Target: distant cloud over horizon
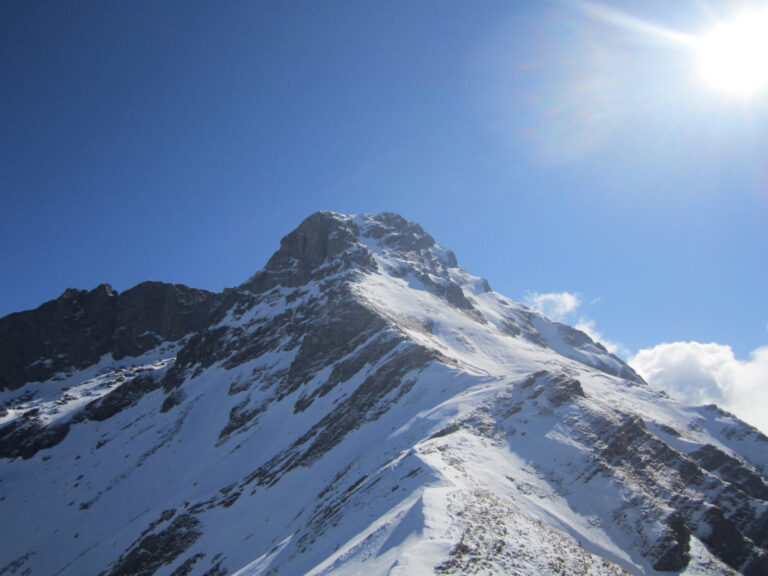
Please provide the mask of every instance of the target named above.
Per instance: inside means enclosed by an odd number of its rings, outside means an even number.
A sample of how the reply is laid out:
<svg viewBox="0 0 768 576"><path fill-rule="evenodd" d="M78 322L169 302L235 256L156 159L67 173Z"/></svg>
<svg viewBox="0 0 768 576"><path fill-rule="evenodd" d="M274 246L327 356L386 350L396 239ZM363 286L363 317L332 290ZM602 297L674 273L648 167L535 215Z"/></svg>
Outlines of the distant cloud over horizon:
<svg viewBox="0 0 768 576"><path fill-rule="evenodd" d="M768 434L768 412L765 408L768 404L768 345L753 350L748 361L737 360L730 346L714 343L685 342L662 343L651 348L643 349L629 359L629 364L650 384L667 392L671 397L692 405L715 404L733 413L738 417Z"/></svg>

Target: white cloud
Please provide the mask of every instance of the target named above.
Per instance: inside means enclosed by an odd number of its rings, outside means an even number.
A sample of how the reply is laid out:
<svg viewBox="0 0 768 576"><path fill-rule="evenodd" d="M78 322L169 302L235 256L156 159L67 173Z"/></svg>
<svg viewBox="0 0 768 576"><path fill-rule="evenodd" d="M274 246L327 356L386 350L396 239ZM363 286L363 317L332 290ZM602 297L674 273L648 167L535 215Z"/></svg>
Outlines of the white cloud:
<svg viewBox="0 0 768 576"><path fill-rule="evenodd" d="M529 292L526 297L526 304L531 308L555 321L562 322L570 313L575 311L581 304L581 298L576 294L566 292L554 293L543 293Z"/></svg>
<svg viewBox="0 0 768 576"><path fill-rule="evenodd" d="M649 383L666 391L673 397L694 405L716 403L768 435L768 345L752 352L748 361L737 360L730 346L713 343L705 344L694 342L676 342L657 345L652 348L640 350L629 362Z"/></svg>

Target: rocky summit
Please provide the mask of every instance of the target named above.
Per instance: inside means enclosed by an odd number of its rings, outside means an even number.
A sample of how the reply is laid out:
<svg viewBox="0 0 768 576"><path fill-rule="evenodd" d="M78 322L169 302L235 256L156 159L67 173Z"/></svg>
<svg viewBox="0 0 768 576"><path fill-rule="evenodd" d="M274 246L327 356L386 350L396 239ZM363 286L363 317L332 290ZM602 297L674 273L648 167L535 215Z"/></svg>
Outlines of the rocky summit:
<svg viewBox="0 0 768 576"><path fill-rule="evenodd" d="M580 331L555 322L493 291L486 281L459 268L456 257L418 225L394 214L350 216L320 211L283 239L265 267L239 286L217 293L149 281L119 294L105 284L90 291L70 290L39 308L0 319L0 575L231 575L618 574L768 575L768 438L715 406L685 407L648 385L628 365Z"/></svg>

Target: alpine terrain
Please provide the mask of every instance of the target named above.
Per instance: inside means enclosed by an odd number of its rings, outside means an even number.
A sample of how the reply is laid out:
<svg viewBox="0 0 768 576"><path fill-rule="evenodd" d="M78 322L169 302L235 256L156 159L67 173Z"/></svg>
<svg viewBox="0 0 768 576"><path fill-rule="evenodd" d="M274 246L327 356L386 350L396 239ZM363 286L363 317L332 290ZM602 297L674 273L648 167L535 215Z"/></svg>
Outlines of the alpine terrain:
<svg viewBox="0 0 768 576"><path fill-rule="evenodd" d="M690 575L768 575L768 437L715 406L685 407L645 383L629 366L580 331L552 321L492 290L486 281L460 268L453 253L437 244L420 226L393 214L352 216L319 211L286 236L265 267L240 286L217 293L150 281L119 294L104 284L90 291L69 289L54 301L0 320L0 575L215 575L262 576L273 575L576 574L609 575L670 573Z"/></svg>

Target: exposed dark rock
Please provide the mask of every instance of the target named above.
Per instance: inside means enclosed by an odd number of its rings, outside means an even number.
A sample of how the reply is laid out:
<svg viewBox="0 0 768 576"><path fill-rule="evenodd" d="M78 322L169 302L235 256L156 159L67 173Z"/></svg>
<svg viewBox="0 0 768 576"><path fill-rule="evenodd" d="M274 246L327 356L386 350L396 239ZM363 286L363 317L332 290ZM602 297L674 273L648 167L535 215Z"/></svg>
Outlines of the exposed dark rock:
<svg viewBox="0 0 768 576"><path fill-rule="evenodd" d="M383 244L404 251L415 251L432 247L435 243L434 239L417 223L409 221L397 214L389 212L384 212L374 217L375 221L382 226L373 227L367 232L371 237L381 240ZM447 251L448 255L448 265L457 266L455 255L451 251Z"/></svg>
<svg viewBox="0 0 768 576"><path fill-rule="evenodd" d="M41 450L51 448L60 443L68 434L70 427L69 422L46 426L36 419L26 419L22 418L13 421L0 429L0 458L11 458L20 457L24 459L29 459Z"/></svg>
<svg viewBox="0 0 768 576"><path fill-rule="evenodd" d="M705 522L709 529L706 533L702 533L700 537L710 550L714 554L733 568L738 569L750 560L755 551L732 520L727 519L722 510L716 507L711 507L704 514Z"/></svg>
<svg viewBox="0 0 768 576"><path fill-rule="evenodd" d="M663 424L659 427L661 431L674 437L679 437L681 436L680 432L679 432L673 428L667 425Z"/></svg>
<svg viewBox="0 0 768 576"><path fill-rule="evenodd" d="M603 452L604 457L610 460L624 459L631 455L631 450L635 449L643 442L650 439L650 434L647 429L643 420L636 416L630 416L615 432Z"/></svg>
<svg viewBox="0 0 768 576"><path fill-rule="evenodd" d="M144 536L123 555L117 561L105 575L109 576L151 576L162 566L170 563L190 547L202 534L199 521L193 516L188 513L177 517L165 528L158 532Z"/></svg>
<svg viewBox="0 0 768 576"><path fill-rule="evenodd" d="M444 437L459 431L461 427L459 423L453 423L439 430L430 436L430 439L434 439Z"/></svg>
<svg viewBox="0 0 768 576"><path fill-rule="evenodd" d="M747 495L746 490L756 491L752 478L745 467L737 467L728 456L715 449L705 447L696 457L713 470L710 474L693 459L675 450L651 433L640 418L632 416L617 428L612 424L601 433L610 438L601 454L607 465L602 469L630 477L647 500L646 507L666 505L675 507L685 525L709 548L711 553L736 570L751 564L758 566L765 553L763 548L768 540L764 503L752 508L748 502L759 503L759 497ZM687 553L683 540L685 535L677 517L670 517L667 530L661 541L649 549L649 554L664 566L675 566ZM704 511L701 499L697 494L710 494L709 499Z"/></svg>
<svg viewBox="0 0 768 576"><path fill-rule="evenodd" d="M337 273L354 265L360 270L374 270L378 267L367 249L360 245L357 240L359 229L353 221L339 219L338 215L328 212L318 212L308 217L293 231L282 239L280 248L270 259L264 269L242 286L256 293L262 293L279 284L288 287L294 287Z"/></svg>
<svg viewBox="0 0 768 576"><path fill-rule="evenodd" d="M765 576L768 572L768 554L763 554L758 557L753 559L747 563L743 570L743 576Z"/></svg>
<svg viewBox="0 0 768 576"><path fill-rule="evenodd" d="M225 368L233 368L274 349L280 344L281 337L293 331L292 323L293 319L288 313L274 318L273 322L258 328L243 338L238 339L237 343L224 342L219 345L224 349L228 346L229 350L224 354L228 354L223 364ZM201 361L202 366L208 365L208 361Z"/></svg>
<svg viewBox="0 0 768 576"><path fill-rule="evenodd" d="M146 394L160 388L159 379L152 374L142 374L126 382L100 398L91 402L85 406L84 413L89 420L102 421L107 419L127 408L133 406Z"/></svg>
<svg viewBox="0 0 768 576"><path fill-rule="evenodd" d="M144 282L118 295L116 328L112 337L113 341L112 353L117 360L125 356L136 356L152 348L160 341L175 341L190 333L201 329L207 325L209 313L216 300L215 294L208 291L189 288L183 285L154 282Z"/></svg>
<svg viewBox="0 0 768 576"><path fill-rule="evenodd" d="M301 412L310 406L315 398L324 396L332 390L340 383L345 382L361 370L367 365L373 365L379 361L399 343L400 339L394 337L390 334L384 333L361 348L336 364L327 380L322 384L316 387L309 395L301 397L296 403L295 412Z"/></svg>
<svg viewBox="0 0 768 576"><path fill-rule="evenodd" d="M247 477L244 484L274 485L287 473L298 466L309 466L341 442L347 434L356 429L366 422L374 421L404 394L410 390L413 382L403 381L403 377L411 371L423 368L431 361L440 359L433 351L412 345L390 359L365 379L346 400L340 403L300 438L287 450L278 454Z"/></svg>
<svg viewBox="0 0 768 576"><path fill-rule="evenodd" d="M161 406L160 412L165 413L169 411L174 407L178 405L182 402L186 395L182 391L174 390L168 393Z"/></svg>
<svg viewBox="0 0 768 576"><path fill-rule="evenodd" d="M586 395L579 381L564 375L558 375L551 380L547 396L550 402L555 406L559 406L580 397L584 398Z"/></svg>
<svg viewBox="0 0 768 576"><path fill-rule="evenodd" d="M68 289L59 298L45 303L35 310L15 313L0 319L0 389L15 389L29 381L44 380L65 367L86 365L94 362L108 349L115 326L117 294L109 285L103 284L90 291Z"/></svg>
<svg viewBox="0 0 768 576"><path fill-rule="evenodd" d="M167 522L174 517L176 513L176 509L167 509L162 511L158 518L150 523L145 530L141 534L139 539L143 538L155 530L156 527L165 522Z"/></svg>
<svg viewBox="0 0 768 576"><path fill-rule="evenodd" d="M279 398L283 398L294 391L302 384L311 379L320 369L344 358L376 333L386 327L385 321L365 307L340 292L329 300L322 315L305 328L306 332L295 358L290 367L285 384L279 391Z"/></svg>
<svg viewBox="0 0 768 576"><path fill-rule="evenodd" d="M367 377L365 381L353 392L351 396L326 415L308 434L315 439L303 455L302 464L306 465L313 462L340 442L350 432L358 428L365 422L377 419L404 394L408 392L413 383L402 379L413 370L423 369L429 362L439 358L431 351L415 345L395 356Z"/></svg>
<svg viewBox="0 0 768 576"><path fill-rule="evenodd" d="M214 299L214 293L190 288L183 285L146 282L119 294L105 283L90 291L67 289L58 299L47 302L34 310L16 313L0 318L0 389L16 389L27 382L47 380L57 372L73 367L81 368L97 362L104 354L112 353L116 359L128 355L137 355L151 349L164 340L174 341L204 326Z"/></svg>
<svg viewBox="0 0 768 576"><path fill-rule="evenodd" d="M172 576L188 576L193 569L195 564L200 560L205 559L205 554L201 553L197 553L184 561L181 565L177 567L171 575Z"/></svg>
<svg viewBox="0 0 768 576"><path fill-rule="evenodd" d="M233 407L230 411L228 422L220 432L219 437L220 441L226 438L234 432L246 429L249 424L253 423L256 418L268 408L268 401L253 407L250 404L250 397L243 402Z"/></svg>
<svg viewBox="0 0 768 576"><path fill-rule="evenodd" d="M653 566L653 570L676 572L685 568L690 563L690 540L691 532L680 512L674 512L666 519L665 523L667 528L662 536L656 544L656 553L657 561Z"/></svg>
<svg viewBox="0 0 768 576"><path fill-rule="evenodd" d="M299 282L305 283L313 269L321 265L328 259L338 255L354 245L357 241L356 237L359 231L354 223L341 223L335 215L324 212L318 212L308 217L293 231L281 239L280 248L270 259L265 268L274 269L297 265Z"/></svg>
<svg viewBox="0 0 768 576"><path fill-rule="evenodd" d="M521 382L517 385L522 389L526 389L530 387L536 383L540 379L549 374L547 371L539 371L529 375Z"/></svg>
<svg viewBox="0 0 768 576"><path fill-rule="evenodd" d="M436 246L435 240L418 225L392 213L383 213L370 219L363 230L351 219L329 212L318 212L305 219L299 227L281 240L281 246L264 268L241 287L256 293L262 293L276 286L295 287L354 268L355 273L378 270L377 264L368 249L358 242L360 237L371 237L403 259L411 262L420 280L431 290L444 297L455 306L469 310L473 307L458 285L447 278L446 269L457 266L456 257L452 251L440 248L439 255L429 251ZM432 279L430 275L444 279L439 283ZM394 276L398 271L391 271Z"/></svg>
<svg viewBox="0 0 768 576"><path fill-rule="evenodd" d="M35 455L38 451L56 446L68 435L71 426L87 419L94 421L103 421L134 405L146 394L161 387L157 377L152 373L144 373L126 381L102 397L87 404L82 412L78 412L69 419L46 425L39 418L37 409L28 410L23 415L0 429L0 458L10 458L19 457L27 459ZM99 441L97 448L103 447L104 441Z"/></svg>
<svg viewBox="0 0 768 576"><path fill-rule="evenodd" d="M445 297L448 302L461 309L473 309L472 303L471 303L462 290L455 282L449 282L445 288Z"/></svg>
<svg viewBox="0 0 768 576"><path fill-rule="evenodd" d="M340 517L343 513L343 505L353 497L360 492L361 487L365 486L369 476L363 475L346 488L342 493L330 499L323 504L318 504L307 523L307 529L299 540L299 549L305 548L304 543L315 534L322 533L324 528L330 524L336 525ZM377 480L368 483L368 488L378 481Z"/></svg>
<svg viewBox="0 0 768 576"><path fill-rule="evenodd" d="M36 552L28 552L15 558L11 561L0 568L0 576L7 575L5 574L12 575L19 574L26 575L30 573L29 569L27 569L23 572L19 572L24 566L30 558L36 554Z"/></svg>
<svg viewBox="0 0 768 576"><path fill-rule="evenodd" d="M689 455L693 459L699 463L702 467L729 482L751 497L768 502L768 487L761 477L738 460L728 455L714 446L708 444Z"/></svg>
<svg viewBox="0 0 768 576"><path fill-rule="evenodd" d="M163 378L163 388L167 393L179 386L183 381L189 368L196 366L200 368L208 367L223 357L225 343L223 338L227 331L225 327L209 329L193 334L184 347L179 350L174 366L169 369Z"/></svg>

